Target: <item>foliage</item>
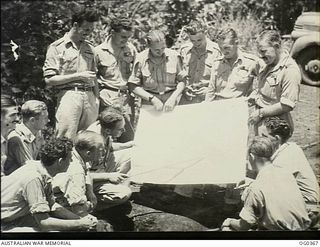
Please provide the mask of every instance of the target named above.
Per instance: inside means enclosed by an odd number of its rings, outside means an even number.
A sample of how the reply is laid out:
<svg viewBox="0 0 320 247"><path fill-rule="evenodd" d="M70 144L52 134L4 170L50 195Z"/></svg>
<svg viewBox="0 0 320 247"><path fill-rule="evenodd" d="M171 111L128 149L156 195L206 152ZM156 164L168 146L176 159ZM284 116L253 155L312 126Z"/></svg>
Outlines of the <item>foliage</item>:
<svg viewBox="0 0 320 247"><path fill-rule="evenodd" d="M55 101L53 92L45 87L42 70L48 45L64 35L70 28L70 17L73 11L90 6L99 11L102 19L97 23L90 39L96 45L102 43L108 34L108 25L110 18L125 12L132 19L135 29L132 41L140 52L146 47L145 38L146 33L152 29L161 29L166 33L168 47L177 48L185 41L187 36L180 30L193 18L200 18L208 23L210 38L215 39L217 28L228 26L235 28L240 35L240 43L246 48L252 50L254 37L262 28L280 29L283 33L291 32L295 19L300 14L303 6L306 10L314 10L318 4L318 0L293 0L289 1L281 0L206 0L202 1L190 0L155 0L151 1L139 0L104 1L100 0L79 0L75 2L63 0L58 2L54 1L25 1L14 0L12 1L1 1L1 90L16 98L20 103L32 98L45 101L49 109L51 122L54 123L54 113ZM18 60L13 57L11 41L18 45Z"/></svg>

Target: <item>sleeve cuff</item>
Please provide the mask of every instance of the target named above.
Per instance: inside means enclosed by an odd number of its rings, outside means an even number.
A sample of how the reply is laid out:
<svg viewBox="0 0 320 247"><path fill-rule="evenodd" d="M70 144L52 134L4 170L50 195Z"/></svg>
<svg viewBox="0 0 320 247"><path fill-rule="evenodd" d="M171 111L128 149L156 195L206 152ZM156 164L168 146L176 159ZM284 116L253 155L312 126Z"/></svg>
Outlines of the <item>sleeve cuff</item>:
<svg viewBox="0 0 320 247"><path fill-rule="evenodd" d="M284 97L281 97L280 99L280 103L288 106L292 108L296 107L295 106L295 102L291 101L291 100Z"/></svg>
<svg viewBox="0 0 320 247"><path fill-rule="evenodd" d="M43 202L35 204L30 207L30 212L31 214L40 213L45 213L50 212L50 208L47 202Z"/></svg>

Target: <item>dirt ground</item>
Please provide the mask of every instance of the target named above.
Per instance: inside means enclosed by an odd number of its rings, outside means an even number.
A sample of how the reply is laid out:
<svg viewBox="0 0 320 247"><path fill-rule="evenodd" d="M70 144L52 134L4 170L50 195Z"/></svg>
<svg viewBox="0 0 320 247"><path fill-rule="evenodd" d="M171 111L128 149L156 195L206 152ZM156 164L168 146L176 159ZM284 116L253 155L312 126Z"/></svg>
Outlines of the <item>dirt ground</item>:
<svg viewBox="0 0 320 247"><path fill-rule="evenodd" d="M145 184L142 186L132 185L133 193L131 198L132 210L130 214L121 218L112 217L117 215L117 211L106 213L102 217L109 219L114 226L114 231L158 232L156 231L203 231L207 229L213 229L213 231L218 231L221 224L226 217L237 217L241 207L240 203L234 205L226 204L224 199L226 188L212 185L204 187L199 193L190 198L174 193L174 186L166 185L159 185ZM303 85L301 85L300 99L294 111L293 116L295 124L295 130L291 140L297 143L302 147L314 170L320 182L319 145L319 124L320 88Z"/></svg>

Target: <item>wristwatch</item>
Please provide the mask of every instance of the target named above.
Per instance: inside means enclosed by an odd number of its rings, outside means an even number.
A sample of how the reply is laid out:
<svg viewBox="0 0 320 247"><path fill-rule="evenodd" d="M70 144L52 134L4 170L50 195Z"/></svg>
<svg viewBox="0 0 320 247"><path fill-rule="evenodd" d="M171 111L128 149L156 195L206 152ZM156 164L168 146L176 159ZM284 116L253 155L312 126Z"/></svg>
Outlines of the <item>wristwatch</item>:
<svg viewBox="0 0 320 247"><path fill-rule="evenodd" d="M149 95L148 101L151 102L154 97L154 95L150 96Z"/></svg>

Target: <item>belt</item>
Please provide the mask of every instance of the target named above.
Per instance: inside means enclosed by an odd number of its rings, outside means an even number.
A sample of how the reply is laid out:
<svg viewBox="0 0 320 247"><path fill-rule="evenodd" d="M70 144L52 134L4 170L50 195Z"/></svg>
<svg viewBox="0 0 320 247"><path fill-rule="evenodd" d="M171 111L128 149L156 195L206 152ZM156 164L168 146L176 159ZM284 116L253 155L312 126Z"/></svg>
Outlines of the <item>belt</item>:
<svg viewBox="0 0 320 247"><path fill-rule="evenodd" d="M152 94L161 95L163 95L174 91L176 89L171 89L173 90L170 90L162 92L155 92L147 90L146 91Z"/></svg>
<svg viewBox="0 0 320 247"><path fill-rule="evenodd" d="M81 87L75 86L77 87L67 87L61 88L61 90L65 90L80 91L86 91L90 92L93 91L93 87Z"/></svg>
<svg viewBox="0 0 320 247"><path fill-rule="evenodd" d="M103 85L100 85L101 90L102 89L106 89L111 91L124 93L128 93L128 89L126 89L114 88Z"/></svg>

